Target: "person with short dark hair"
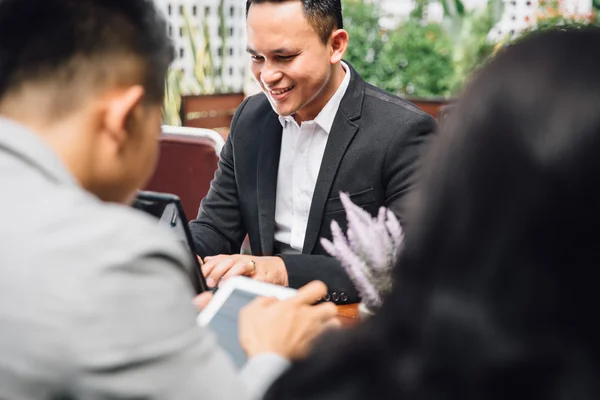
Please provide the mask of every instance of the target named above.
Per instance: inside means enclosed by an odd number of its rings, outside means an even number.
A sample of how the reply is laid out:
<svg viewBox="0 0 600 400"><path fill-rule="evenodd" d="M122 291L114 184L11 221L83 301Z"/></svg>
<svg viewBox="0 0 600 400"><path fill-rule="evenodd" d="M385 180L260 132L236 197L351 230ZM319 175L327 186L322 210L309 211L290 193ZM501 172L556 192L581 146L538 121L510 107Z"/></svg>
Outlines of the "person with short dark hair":
<svg viewBox="0 0 600 400"><path fill-rule="evenodd" d="M211 299L208 291L194 298L188 271L192 268L190 254L174 236L158 226L156 219L130 207L128 203L153 172L158 149L165 77L174 52L163 20L150 0L0 0L0 226L0 399L243 399L260 397L269 384L293 359L305 355L314 337L335 324L336 308L331 304L312 305L327 292L323 283L314 282L300 289L294 298L284 301L258 299L243 310L239 322L241 343L250 360L239 372L211 333L196 324L197 311Z"/></svg>
<svg viewBox="0 0 600 400"><path fill-rule="evenodd" d="M204 271L209 285L217 285L221 279L237 275L251 276L255 279L296 288L315 278L327 283L328 292L324 298L338 304L359 302L358 292L338 261L327 254L321 246L319 237L331 238L330 226L333 219L346 227L339 192L347 192L351 200L374 215L381 206L387 206L403 220L402 202L412 187L414 166L428 137L436 128L434 119L409 102L366 83L350 65L342 60L349 42L348 34L343 28L341 0L247 0L247 50L252 60L251 70L263 93L248 98L237 108L210 192L202 202L197 219L190 224L199 256L205 259ZM247 234L252 255L237 254Z"/></svg>
<svg viewBox="0 0 600 400"><path fill-rule="evenodd" d="M378 399L439 399L484 400L522 398L556 400L600 398L600 329L595 318L597 307L597 276L600 215L600 100L599 51L589 51L600 43L599 28L548 32L531 36L503 51L473 80L424 159L418 189L411 195L404 249L395 271L396 287L378 314L354 331L323 342L306 361L298 363L273 385L265 400L327 399L332 400Z"/></svg>
<svg viewBox="0 0 600 400"><path fill-rule="evenodd" d="M342 1L338 0L297 0L301 1L302 11L305 19L317 34L324 45L327 45L330 39L331 33L338 29L343 29ZM270 3L282 3L295 0L246 0L246 16L248 16L250 9L253 4Z"/></svg>

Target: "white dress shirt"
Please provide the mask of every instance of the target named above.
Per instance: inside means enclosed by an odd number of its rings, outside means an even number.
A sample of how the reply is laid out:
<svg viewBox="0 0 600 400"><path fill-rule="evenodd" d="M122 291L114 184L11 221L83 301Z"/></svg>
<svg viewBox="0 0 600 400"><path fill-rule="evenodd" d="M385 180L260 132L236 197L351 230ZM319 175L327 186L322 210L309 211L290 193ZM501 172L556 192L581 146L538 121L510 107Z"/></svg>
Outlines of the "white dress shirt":
<svg viewBox="0 0 600 400"><path fill-rule="evenodd" d="M338 89L314 120L302 122L300 127L292 116L278 117L283 127L276 195L275 222L275 240L289 246L297 252L302 252L308 219L314 191L322 160L330 131L341 101L347 89L350 79L350 70L347 65L342 62L346 74Z"/></svg>

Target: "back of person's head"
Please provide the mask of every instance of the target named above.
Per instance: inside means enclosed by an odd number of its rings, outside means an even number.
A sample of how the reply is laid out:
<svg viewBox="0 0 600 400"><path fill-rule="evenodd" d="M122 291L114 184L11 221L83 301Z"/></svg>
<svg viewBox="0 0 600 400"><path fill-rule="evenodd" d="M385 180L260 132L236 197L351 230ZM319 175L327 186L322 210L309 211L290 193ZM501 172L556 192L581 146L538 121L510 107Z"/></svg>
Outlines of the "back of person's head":
<svg viewBox="0 0 600 400"><path fill-rule="evenodd" d="M599 397L600 328L596 322L596 266L600 264L598 247L600 219L600 192L597 188L600 174L600 52L590 51L600 43L600 29L554 31L530 36L501 53L472 81L423 160L418 189L411 195L403 253L396 270L396 288L376 317L348 339L329 342L330 352L322 349L310 362L296 367L276 384L268 398L281 398L281 394L298 393L285 398L352 399L364 398L497 399L516 397L543 399L593 399Z"/></svg>
<svg viewBox="0 0 600 400"><path fill-rule="evenodd" d="M246 0L246 16L252 4L271 3L281 3L291 1L301 1L304 14L310 24L320 36L323 43L327 43L332 32L337 29L343 29L342 7L341 0Z"/></svg>
<svg viewBox="0 0 600 400"><path fill-rule="evenodd" d="M172 44L167 35L166 24L151 0L0 0L0 114L30 128L43 137L85 188L104 200L123 201L145 182L152 173L156 158L166 74L174 53Z"/></svg>
<svg viewBox="0 0 600 400"><path fill-rule="evenodd" d="M172 46L165 34L166 30L164 22L157 13L150 0L1 0L0 6L0 99L30 84L48 84L56 88L56 108L64 110L77 103L78 98L115 81L144 84L147 101L162 102L165 75L173 56Z"/></svg>

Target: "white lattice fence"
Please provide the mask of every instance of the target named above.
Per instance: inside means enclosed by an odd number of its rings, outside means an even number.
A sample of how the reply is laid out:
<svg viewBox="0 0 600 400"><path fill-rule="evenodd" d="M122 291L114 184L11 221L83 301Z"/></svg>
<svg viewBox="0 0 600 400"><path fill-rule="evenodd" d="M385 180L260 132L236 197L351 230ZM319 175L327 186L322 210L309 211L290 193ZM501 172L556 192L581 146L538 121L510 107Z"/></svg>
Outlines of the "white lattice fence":
<svg viewBox="0 0 600 400"><path fill-rule="evenodd" d="M168 22L168 32L175 44L177 57L172 66L183 71L184 78L182 86L186 94L195 94L223 90L229 92L242 92L244 85L248 58L245 52L245 2L240 0L154 0L158 7L164 14ZM206 77L203 86L199 84L194 68L194 50L187 34L186 23L186 15L190 27L190 31L195 33L196 51L201 53L205 51L210 54L210 58L214 71L222 71L221 75L213 76L209 73ZM225 27L224 41L220 34L220 27L223 23ZM204 29L207 29L208 44L204 39ZM223 9L223 18L220 12L221 1Z"/></svg>
<svg viewBox="0 0 600 400"><path fill-rule="evenodd" d="M500 20L491 31L488 37L492 42L496 42L506 37L515 37L530 27L535 26L538 18L538 14L544 11L538 0L504 0L504 5L503 14ZM573 17L589 15L592 11L592 4L591 0L558 0L558 12L564 15Z"/></svg>

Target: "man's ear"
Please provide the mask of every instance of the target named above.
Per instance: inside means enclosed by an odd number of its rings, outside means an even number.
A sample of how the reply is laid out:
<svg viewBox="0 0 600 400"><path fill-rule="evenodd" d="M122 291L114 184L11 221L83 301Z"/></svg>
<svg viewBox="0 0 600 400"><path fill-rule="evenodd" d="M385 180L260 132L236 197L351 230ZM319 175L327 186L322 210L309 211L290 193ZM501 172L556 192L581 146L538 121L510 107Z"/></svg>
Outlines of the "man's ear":
<svg viewBox="0 0 600 400"><path fill-rule="evenodd" d="M339 62L343 57L346 51L348 45L349 37L348 32L342 29L338 29L332 33L330 39L331 47L331 51L330 60L331 64L335 64Z"/></svg>
<svg viewBox="0 0 600 400"><path fill-rule="evenodd" d="M141 102L145 92L144 88L140 85L135 85L125 89L121 89L111 95L107 105L104 124L108 132L117 143L123 143L127 138L128 121L132 116L135 109Z"/></svg>

